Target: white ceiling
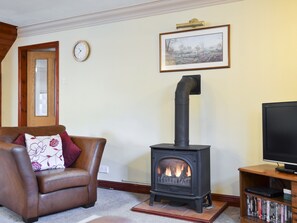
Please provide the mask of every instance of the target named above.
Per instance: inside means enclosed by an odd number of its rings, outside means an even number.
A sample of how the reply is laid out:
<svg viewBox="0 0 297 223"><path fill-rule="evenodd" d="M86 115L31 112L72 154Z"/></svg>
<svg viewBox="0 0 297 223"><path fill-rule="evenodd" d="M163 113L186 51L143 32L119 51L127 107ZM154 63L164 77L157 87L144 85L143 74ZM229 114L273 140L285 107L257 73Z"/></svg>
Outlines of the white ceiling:
<svg viewBox="0 0 297 223"><path fill-rule="evenodd" d="M227 3L242 0L81 0L0 0L0 22L2 22L14 25L18 27L19 36L33 35L45 33L94 25L142 17L173 12L178 11L207 6Z"/></svg>
<svg viewBox="0 0 297 223"><path fill-rule="evenodd" d="M162 0L82 0L37 0L0 0L0 21L21 27L31 25L52 21L73 17L107 11L121 8L134 6L152 2L160 1Z"/></svg>

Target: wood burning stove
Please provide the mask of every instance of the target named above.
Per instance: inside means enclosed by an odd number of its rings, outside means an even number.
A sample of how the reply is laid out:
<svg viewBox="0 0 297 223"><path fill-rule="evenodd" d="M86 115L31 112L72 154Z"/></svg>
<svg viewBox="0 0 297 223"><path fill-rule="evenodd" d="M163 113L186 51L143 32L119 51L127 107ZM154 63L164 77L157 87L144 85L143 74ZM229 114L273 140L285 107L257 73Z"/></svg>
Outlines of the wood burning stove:
<svg viewBox="0 0 297 223"><path fill-rule="evenodd" d="M150 205L153 205L153 201L160 201L161 199L165 199L189 203L191 207L195 209L199 213L203 213L203 206L212 204L210 189L210 146L206 145L189 145L189 94L200 94L200 75L196 75L194 76L183 76L182 80L179 82L176 90L175 105L175 144L159 144L151 146L151 186Z"/></svg>

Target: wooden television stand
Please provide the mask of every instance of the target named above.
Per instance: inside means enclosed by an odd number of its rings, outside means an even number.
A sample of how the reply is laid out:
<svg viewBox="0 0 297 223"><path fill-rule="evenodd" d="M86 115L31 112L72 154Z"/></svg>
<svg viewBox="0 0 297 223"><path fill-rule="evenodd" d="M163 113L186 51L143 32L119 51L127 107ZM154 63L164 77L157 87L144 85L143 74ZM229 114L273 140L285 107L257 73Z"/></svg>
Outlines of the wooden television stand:
<svg viewBox="0 0 297 223"><path fill-rule="evenodd" d="M275 170L276 165L263 164L261 165L251 166L239 168L240 176L240 211L241 223L250 222L267 222L256 217L248 216L247 201L248 196L252 196L266 201L273 202L281 206L286 206L292 210L292 220L289 222L297 223L297 175L288 173L283 173ZM292 201L283 199L283 196L279 197L271 198L253 194L248 193L244 190L249 187L262 187L278 189L282 190L283 188L290 189L292 194Z"/></svg>

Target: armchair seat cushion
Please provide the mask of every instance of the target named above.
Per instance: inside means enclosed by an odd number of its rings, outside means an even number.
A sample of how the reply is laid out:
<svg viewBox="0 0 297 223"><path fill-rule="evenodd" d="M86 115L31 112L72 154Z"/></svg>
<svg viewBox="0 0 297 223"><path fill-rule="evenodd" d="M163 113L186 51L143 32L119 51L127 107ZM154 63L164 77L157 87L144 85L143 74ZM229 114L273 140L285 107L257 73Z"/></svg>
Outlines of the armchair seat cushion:
<svg viewBox="0 0 297 223"><path fill-rule="evenodd" d="M65 169L57 169L45 170L37 172L35 172L37 179L39 190L39 192L44 194L47 193L63 189L77 187L82 186L86 186L90 183L91 177L89 173L85 170L76 168L67 168Z"/></svg>

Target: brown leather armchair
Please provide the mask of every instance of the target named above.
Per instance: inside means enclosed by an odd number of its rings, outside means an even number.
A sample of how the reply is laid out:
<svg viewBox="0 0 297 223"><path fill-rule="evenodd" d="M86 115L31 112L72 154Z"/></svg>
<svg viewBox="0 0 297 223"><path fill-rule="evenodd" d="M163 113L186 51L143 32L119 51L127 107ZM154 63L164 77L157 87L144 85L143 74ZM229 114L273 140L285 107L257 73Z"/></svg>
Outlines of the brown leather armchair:
<svg viewBox="0 0 297 223"><path fill-rule="evenodd" d="M37 172L33 172L29 156L24 146L17 145L11 143L17 138L20 133L27 133L37 136L52 135L62 133L66 128L61 125L56 126L36 127L0 127L0 206L4 206L22 216L24 222L28 223L38 221L38 217L76 207L82 206L86 208L94 205L97 199L97 175L102 156L107 139L101 138L72 136L71 139L82 151L78 159L69 168L45 170Z"/></svg>

